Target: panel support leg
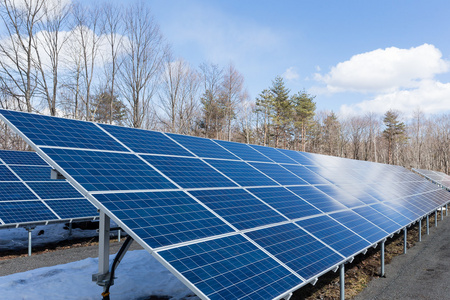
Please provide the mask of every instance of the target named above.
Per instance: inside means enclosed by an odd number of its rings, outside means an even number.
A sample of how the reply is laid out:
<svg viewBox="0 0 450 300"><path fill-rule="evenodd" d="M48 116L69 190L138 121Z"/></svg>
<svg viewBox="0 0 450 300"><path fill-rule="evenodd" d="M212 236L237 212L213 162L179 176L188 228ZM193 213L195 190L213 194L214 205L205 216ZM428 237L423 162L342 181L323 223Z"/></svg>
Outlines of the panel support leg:
<svg viewBox="0 0 450 300"><path fill-rule="evenodd" d="M446 204L445 207L445 216L448 216L448 204Z"/></svg>
<svg viewBox="0 0 450 300"><path fill-rule="evenodd" d="M32 227L26 227L26 229L28 232L28 256L31 256L32 254L32 232L34 228Z"/></svg>
<svg viewBox="0 0 450 300"><path fill-rule="evenodd" d="M441 210L441 215L440 213L441 218L440 218L442 222L443 218L443 212L444 208L442 205Z"/></svg>
<svg viewBox="0 0 450 300"><path fill-rule="evenodd" d="M437 227L437 222L438 224L437 219L437 210L435 210L435 227Z"/></svg>
<svg viewBox="0 0 450 300"><path fill-rule="evenodd" d="M381 277L385 277L385 243L384 239L381 243L381 270L380 274L381 272Z"/></svg>
<svg viewBox="0 0 450 300"><path fill-rule="evenodd" d="M404 231L404 247L403 251L404 249L404 254L406 254L407 250L407 229L405 226Z"/></svg>
<svg viewBox="0 0 450 300"><path fill-rule="evenodd" d="M426 234L429 235L429 215L427 215L426 218Z"/></svg>
<svg viewBox="0 0 450 300"><path fill-rule="evenodd" d="M72 235L72 228L73 230L72 226L72 222L70 222L69 225L69 237L73 236Z"/></svg>
<svg viewBox="0 0 450 300"><path fill-rule="evenodd" d="M345 268L344 264L341 264L340 267L340 300L345 300Z"/></svg>
<svg viewBox="0 0 450 300"><path fill-rule="evenodd" d="M118 242L122 241L121 240L121 229L119 229L118 232Z"/></svg>
<svg viewBox="0 0 450 300"><path fill-rule="evenodd" d="M418 235L418 241L421 242L422 238L422 219L419 220Z"/></svg>
<svg viewBox="0 0 450 300"><path fill-rule="evenodd" d="M110 219L104 212L100 211L99 226L99 244L98 273L92 275L92 280L97 282L98 285L104 286L105 282L109 275L109 255L110 223Z"/></svg>

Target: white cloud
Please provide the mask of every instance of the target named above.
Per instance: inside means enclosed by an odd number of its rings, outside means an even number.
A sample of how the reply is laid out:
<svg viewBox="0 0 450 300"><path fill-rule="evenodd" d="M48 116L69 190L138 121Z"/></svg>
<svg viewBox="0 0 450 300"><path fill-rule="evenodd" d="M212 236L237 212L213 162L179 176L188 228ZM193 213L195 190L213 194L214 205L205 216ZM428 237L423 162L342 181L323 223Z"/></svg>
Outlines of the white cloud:
<svg viewBox="0 0 450 300"><path fill-rule="evenodd" d="M282 77L289 81L290 80L295 80L299 78L299 74L298 73L295 69L295 67L290 67L283 73Z"/></svg>
<svg viewBox="0 0 450 300"><path fill-rule="evenodd" d="M418 83L417 88L412 89L398 90L388 93L380 94L374 97L373 99L350 105L342 105L340 113L344 115L372 112L380 114L384 114L387 110L392 109L405 113L407 116L411 116L413 112L419 108L425 113L430 114L438 113L450 110L450 83L443 83L429 79L425 79Z"/></svg>
<svg viewBox="0 0 450 300"><path fill-rule="evenodd" d="M326 84L326 91L330 93L351 91L362 92L373 92L380 93L393 92L402 88L414 88L420 86L422 80L431 79L437 74L449 71L449 63L442 59L442 53L434 45L424 44L420 46L407 49L402 49L394 47L386 48L355 55L345 62L342 62L331 68L330 72L324 75L319 74L315 74L315 79Z"/></svg>

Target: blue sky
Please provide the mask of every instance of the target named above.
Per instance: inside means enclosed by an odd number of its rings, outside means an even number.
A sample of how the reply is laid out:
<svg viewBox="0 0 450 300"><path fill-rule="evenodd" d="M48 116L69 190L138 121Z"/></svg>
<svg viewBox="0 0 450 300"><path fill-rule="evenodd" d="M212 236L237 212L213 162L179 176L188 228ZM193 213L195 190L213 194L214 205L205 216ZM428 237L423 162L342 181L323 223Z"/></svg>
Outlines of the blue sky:
<svg viewBox="0 0 450 300"><path fill-rule="evenodd" d="M196 67L203 62L211 62L224 66L230 62L244 75L248 91L253 99L264 89L269 87L275 76L282 75L292 92L305 90L315 96L318 110L332 110L341 114L374 112L382 113L391 107L407 114L418 108L427 113L450 111L450 67L449 63L450 49L450 2L442 1L214 1L192 0L188 1L176 0L171 1L157 0L148 2L161 29L176 56L183 58Z"/></svg>

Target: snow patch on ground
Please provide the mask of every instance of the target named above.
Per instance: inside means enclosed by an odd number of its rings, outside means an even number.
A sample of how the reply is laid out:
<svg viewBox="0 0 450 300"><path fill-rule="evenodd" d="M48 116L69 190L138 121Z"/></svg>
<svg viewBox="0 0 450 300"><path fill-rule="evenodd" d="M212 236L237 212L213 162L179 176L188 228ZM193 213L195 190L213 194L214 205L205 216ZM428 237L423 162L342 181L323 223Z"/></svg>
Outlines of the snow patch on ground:
<svg viewBox="0 0 450 300"><path fill-rule="evenodd" d="M69 235L69 230L63 228L67 225L63 223L56 223L58 224L41 225L37 226L32 232L32 246L35 247L55 243L72 238L86 238L98 236L97 230L82 230L78 228L72 230L72 236ZM28 247L28 231L24 228L11 228L9 229L0 229L0 251L24 249Z"/></svg>
<svg viewBox="0 0 450 300"><path fill-rule="evenodd" d="M38 299L53 300L69 299L96 300L101 299L102 287L91 281L91 275L98 272L98 258L89 258L79 261L52 267L47 267L0 277L0 287L1 299L7 300L28 299ZM110 288L111 299L118 300L145 299L151 295L170 296L172 300L191 299L199 299L182 283L145 250L128 251L116 271L115 285ZM114 260L114 255L110 255L110 262Z"/></svg>

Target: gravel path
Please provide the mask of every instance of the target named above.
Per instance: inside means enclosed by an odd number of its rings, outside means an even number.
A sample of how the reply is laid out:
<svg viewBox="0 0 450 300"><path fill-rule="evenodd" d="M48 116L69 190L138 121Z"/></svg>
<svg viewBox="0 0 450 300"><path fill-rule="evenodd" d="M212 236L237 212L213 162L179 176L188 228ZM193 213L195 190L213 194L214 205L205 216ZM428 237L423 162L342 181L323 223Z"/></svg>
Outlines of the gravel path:
<svg viewBox="0 0 450 300"><path fill-rule="evenodd" d="M407 250L407 254L395 257L385 268L386 278L377 278L372 280L364 291L354 298L356 300L379 299L450 299L450 287L449 283L450 273L450 217L444 217L444 221L439 221L437 228L431 227L429 236L423 235L422 242L418 243L413 247Z"/></svg>
<svg viewBox="0 0 450 300"><path fill-rule="evenodd" d="M29 257L20 257L8 260L4 260L0 261L0 276L3 276L20 272L24 272L30 270L38 268L52 266L81 260L89 257L98 258L98 246L88 246L86 247L79 247L55 251L43 253L36 253ZM125 239L120 242L110 242L110 254L117 253ZM142 247L134 241L129 250L143 249Z"/></svg>

